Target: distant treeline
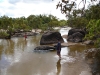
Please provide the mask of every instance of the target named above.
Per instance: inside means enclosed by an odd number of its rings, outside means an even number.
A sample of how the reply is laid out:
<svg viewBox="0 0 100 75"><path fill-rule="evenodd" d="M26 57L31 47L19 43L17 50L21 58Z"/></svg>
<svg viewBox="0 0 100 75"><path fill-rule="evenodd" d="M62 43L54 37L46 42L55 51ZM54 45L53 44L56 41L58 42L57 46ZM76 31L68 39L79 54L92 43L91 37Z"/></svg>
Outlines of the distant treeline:
<svg viewBox="0 0 100 75"><path fill-rule="evenodd" d="M68 23L67 22L66 20L60 20L56 17L52 15L31 15L26 18L23 16L24 17L15 18L9 17L5 15L3 16L1 16L0 19L0 28L1 32L0 30L0 36L10 35L7 33L3 31L6 31L10 33L14 33L13 32L21 30L25 31L29 31L33 29L39 29L46 30L50 29L50 31L53 27L64 26Z"/></svg>
<svg viewBox="0 0 100 75"><path fill-rule="evenodd" d="M3 16L1 16L0 19L0 29L2 29L6 30L10 28L12 28L14 30L22 30L20 29L26 30L35 29L39 28L45 30L49 27L52 27L50 28L58 26L63 26L67 24L68 23L64 20L60 20L56 17L52 15L47 15L49 16L45 15L31 15L26 18L24 16L22 17L16 18L12 18L5 15Z"/></svg>

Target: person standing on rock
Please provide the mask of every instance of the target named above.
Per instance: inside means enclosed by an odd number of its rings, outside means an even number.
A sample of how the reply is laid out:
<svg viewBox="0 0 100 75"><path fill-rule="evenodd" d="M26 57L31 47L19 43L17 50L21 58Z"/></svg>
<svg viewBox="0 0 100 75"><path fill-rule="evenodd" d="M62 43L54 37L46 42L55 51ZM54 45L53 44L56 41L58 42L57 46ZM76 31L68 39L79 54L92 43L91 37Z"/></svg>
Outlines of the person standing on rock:
<svg viewBox="0 0 100 75"><path fill-rule="evenodd" d="M60 40L57 44L56 51L57 49L57 54L59 57L60 60L61 58L61 53L60 55L61 49L61 45Z"/></svg>

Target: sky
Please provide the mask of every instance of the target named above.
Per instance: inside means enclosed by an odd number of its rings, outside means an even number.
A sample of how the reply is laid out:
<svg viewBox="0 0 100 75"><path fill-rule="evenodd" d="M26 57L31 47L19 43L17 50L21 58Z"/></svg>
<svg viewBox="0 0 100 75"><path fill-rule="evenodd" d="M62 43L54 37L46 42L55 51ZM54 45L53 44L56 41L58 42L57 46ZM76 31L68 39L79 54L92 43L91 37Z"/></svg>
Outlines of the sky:
<svg viewBox="0 0 100 75"><path fill-rule="evenodd" d="M61 14L60 9L56 9L56 4L57 4L59 0L52 0L54 1L50 0L0 0L0 16L6 15L6 16L14 18L20 17L25 16L23 17L28 17L30 15L37 15L44 14L49 15L50 14L57 17L57 18L62 19L66 19L66 18L64 14Z"/></svg>

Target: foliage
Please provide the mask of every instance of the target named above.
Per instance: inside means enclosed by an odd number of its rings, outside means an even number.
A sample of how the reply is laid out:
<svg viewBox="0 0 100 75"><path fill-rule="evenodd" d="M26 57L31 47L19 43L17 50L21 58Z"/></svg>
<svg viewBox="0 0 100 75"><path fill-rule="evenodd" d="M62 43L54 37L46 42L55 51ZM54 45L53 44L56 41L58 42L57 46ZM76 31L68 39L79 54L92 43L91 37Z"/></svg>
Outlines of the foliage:
<svg viewBox="0 0 100 75"><path fill-rule="evenodd" d="M69 25L66 23L68 22L64 20L60 20L59 24L60 22L60 26L64 26Z"/></svg>
<svg viewBox="0 0 100 75"><path fill-rule="evenodd" d="M60 26L61 22L61 21L58 20L55 16L51 15L31 15L26 18L24 16L17 18L13 18L3 15L5 16L1 16L0 19L0 29L7 30L7 32L10 32L8 33L9 35L12 34L14 32L22 30L25 31L29 31L33 29L38 29L47 30L48 28L52 29L53 27Z"/></svg>
<svg viewBox="0 0 100 75"><path fill-rule="evenodd" d="M67 24L68 22L68 26L72 27L83 28L84 27L85 28L88 23L91 19L99 19L100 17L100 13L99 15L100 11L100 4L99 0L93 0L89 1L91 3L87 6L89 6L88 9L85 9L86 4L87 2L88 4L88 0L77 0L79 1L75 0L60 0L59 3L57 3L56 7L57 5L57 9L60 8L62 14L66 14L65 15L68 20ZM79 8L80 5L83 5L83 7ZM96 3L97 1L97 4L95 5L92 3Z"/></svg>
<svg viewBox="0 0 100 75"><path fill-rule="evenodd" d="M68 26L71 26L71 27L83 28L84 27L84 28L87 26L88 23L91 19L96 19L97 20L100 19L100 14L99 13L100 13L100 3L97 3L96 5L91 5L88 7L89 8L84 10L84 13L83 13L82 9L78 9L77 10L75 9L73 10L73 12L68 16ZM83 14L82 13L83 13Z"/></svg>
<svg viewBox="0 0 100 75"><path fill-rule="evenodd" d="M87 32L87 34L85 38L86 39L96 40L95 41L96 46L100 47L100 0L90 0L90 5L89 3L88 9L85 9L86 3L89 1L87 0L78 0L79 1L81 2L79 3L77 3L77 0L76 0L72 1L74 0L60 0L58 4L57 3L57 8L60 8L62 14L66 14L65 15L68 19L67 24L68 22L68 26L80 28L86 28ZM81 3L83 3L83 7L81 8L80 8L76 6L80 6ZM92 3L95 2L94 4Z"/></svg>
<svg viewBox="0 0 100 75"><path fill-rule="evenodd" d="M9 35L5 32L7 31L0 30L0 38L4 38L5 37Z"/></svg>
<svg viewBox="0 0 100 75"><path fill-rule="evenodd" d="M84 12L85 7L87 2L89 2L88 0L78 0L79 1L81 2L77 3L77 0L74 0L75 1L71 0L60 0L58 4L57 2L56 8L58 9L59 7L61 11L61 13L66 15L66 17L70 17L68 16L74 11L72 10L77 10L77 7L78 9L80 5L83 5L82 10L81 8L82 13L81 14L85 13ZM90 2L93 3L91 2L96 2L100 0L92 0Z"/></svg>
<svg viewBox="0 0 100 75"><path fill-rule="evenodd" d="M68 20L68 26L70 26L76 28L85 28L88 23L88 20L83 17L79 17L75 18L72 18Z"/></svg>
<svg viewBox="0 0 100 75"><path fill-rule="evenodd" d="M99 38L100 36L97 34L100 34L100 19L98 20L90 20L90 21L86 28L87 28L88 34L87 36L89 40L90 39Z"/></svg>
<svg viewBox="0 0 100 75"><path fill-rule="evenodd" d="M97 3L99 4L88 6L90 7L86 10L85 11L84 15L88 20L95 19L97 20L100 19L100 3Z"/></svg>
<svg viewBox="0 0 100 75"><path fill-rule="evenodd" d="M88 33L85 38L87 39L96 40L95 43L98 47L98 44L100 47L100 19L98 20L90 20L90 21L86 28L87 28Z"/></svg>
<svg viewBox="0 0 100 75"><path fill-rule="evenodd" d="M48 30L48 24L46 23L47 24L42 24L40 28L44 31Z"/></svg>

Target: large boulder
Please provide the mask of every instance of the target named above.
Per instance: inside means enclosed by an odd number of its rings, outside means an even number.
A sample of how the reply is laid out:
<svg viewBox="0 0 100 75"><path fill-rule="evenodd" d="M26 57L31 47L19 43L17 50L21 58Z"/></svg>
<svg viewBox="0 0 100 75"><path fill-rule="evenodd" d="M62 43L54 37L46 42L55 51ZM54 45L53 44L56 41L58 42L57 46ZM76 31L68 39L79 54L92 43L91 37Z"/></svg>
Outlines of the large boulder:
<svg viewBox="0 0 100 75"><path fill-rule="evenodd" d="M82 42L82 41L85 36L85 30L79 29L70 29L68 33L67 40L71 42Z"/></svg>
<svg viewBox="0 0 100 75"><path fill-rule="evenodd" d="M52 31L48 31L50 32L45 32L42 36L40 40L40 45L44 45L57 43L58 41L59 40L62 44L64 41L60 33L58 32Z"/></svg>
<svg viewBox="0 0 100 75"><path fill-rule="evenodd" d="M73 34L68 36L67 40L73 42L82 42L82 40L84 36L84 35L79 32L75 32L77 33L73 33Z"/></svg>
<svg viewBox="0 0 100 75"><path fill-rule="evenodd" d="M85 36L86 30L84 29L79 29L73 28L69 30L68 35L68 36L73 34L77 32L79 32Z"/></svg>

